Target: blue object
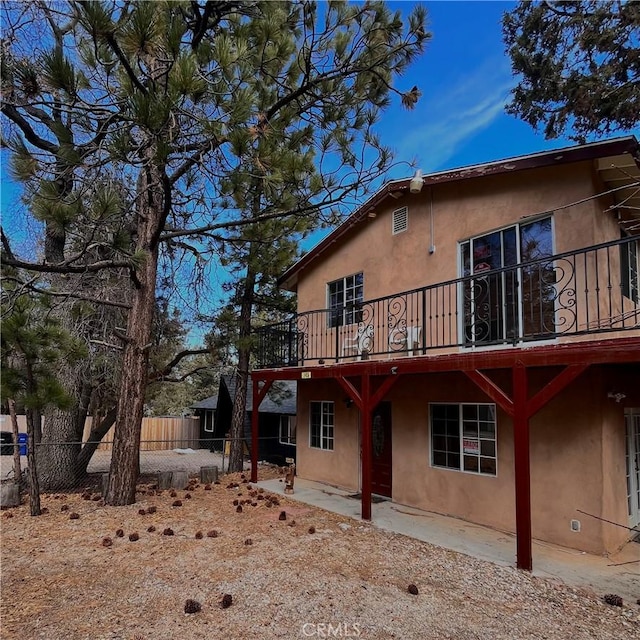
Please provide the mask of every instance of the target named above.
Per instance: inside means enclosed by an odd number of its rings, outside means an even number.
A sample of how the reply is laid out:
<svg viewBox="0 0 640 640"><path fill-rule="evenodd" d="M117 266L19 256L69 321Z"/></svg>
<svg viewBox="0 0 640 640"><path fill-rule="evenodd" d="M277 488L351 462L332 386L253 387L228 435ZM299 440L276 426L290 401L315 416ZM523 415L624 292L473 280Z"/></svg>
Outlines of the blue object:
<svg viewBox="0 0 640 640"><path fill-rule="evenodd" d="M22 456L26 456L27 454L27 434L25 433L19 433L18 436L18 440L20 455Z"/></svg>

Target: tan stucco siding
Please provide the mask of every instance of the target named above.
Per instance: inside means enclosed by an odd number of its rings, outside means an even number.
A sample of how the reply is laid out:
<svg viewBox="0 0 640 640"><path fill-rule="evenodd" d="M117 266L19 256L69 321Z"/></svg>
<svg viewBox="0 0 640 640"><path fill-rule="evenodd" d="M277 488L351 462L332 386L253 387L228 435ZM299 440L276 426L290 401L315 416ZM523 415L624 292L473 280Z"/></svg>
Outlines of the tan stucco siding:
<svg viewBox="0 0 640 640"><path fill-rule="evenodd" d="M597 193L591 163L584 162L560 167L534 169L507 175L476 178L466 181L425 187L420 195L406 195L398 200L388 199L377 209L375 218L367 218L300 274L298 288L298 311L327 308L326 286L328 282L362 271L364 275L364 297L370 299L445 281L458 277L458 242L520 222L527 216L552 212L559 207L587 198ZM555 252L563 252L618 238L620 233L613 213L603 214L604 202L596 200L589 200L579 205L553 213ZM405 206L409 208L408 230L393 236L391 231L392 211ZM433 244L435 252L430 254L429 249Z"/></svg>
<svg viewBox="0 0 640 640"><path fill-rule="evenodd" d="M344 398L345 394L340 389L337 383L328 380L298 382L297 444L296 465L298 476L323 482L356 492L359 486L360 466L358 420L358 411L355 407L347 408ZM334 401L334 450L323 450L309 447L310 404L313 401Z"/></svg>
<svg viewBox="0 0 640 640"><path fill-rule="evenodd" d="M624 527L604 523L608 520L624 525L627 521L624 446L624 407L640 406L640 366L633 366L623 369L592 367L583 373L531 420L530 429L532 531L534 538L595 553L603 553L617 549L630 536ZM386 396L392 407L393 467L392 497L395 502L460 518L510 532L515 531L515 489L512 421L502 410L497 410L497 473L496 477L432 467L430 455L429 404L434 403L489 402L488 398L460 373L403 376ZM298 470L301 477L325 482L356 491L360 482L359 420L356 408L347 409L343 401L345 395L334 382L312 380L299 384L299 411ZM336 413L335 452L308 449L308 408L310 400L335 400ZM530 371L530 394L536 393L559 369ZM510 373L495 372L491 375L503 389L510 390ZM612 388L628 392L624 403L617 403L606 396ZM580 520L581 532L571 530L572 519Z"/></svg>

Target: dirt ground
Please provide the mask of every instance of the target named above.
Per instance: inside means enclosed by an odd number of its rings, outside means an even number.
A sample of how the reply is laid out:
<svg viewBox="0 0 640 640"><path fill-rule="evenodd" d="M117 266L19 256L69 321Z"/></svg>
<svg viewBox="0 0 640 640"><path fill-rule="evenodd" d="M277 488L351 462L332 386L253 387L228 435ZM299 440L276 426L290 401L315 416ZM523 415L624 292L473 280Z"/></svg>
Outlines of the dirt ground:
<svg viewBox="0 0 640 640"><path fill-rule="evenodd" d="M622 607L608 605L593 593L471 558L334 514L259 491L237 473L208 488L196 482L187 490L158 492L149 484L141 484L136 504L117 508L103 506L97 491L43 496L44 515L30 518L26 504L1 514L1 638L28 640L188 640L296 638L437 639L615 639L640 638L640 605L626 601ZM197 600L202 610L192 614L184 613L186 600ZM260 479L278 476L280 470L261 466ZM231 606L222 607L224 595L231 596Z"/></svg>

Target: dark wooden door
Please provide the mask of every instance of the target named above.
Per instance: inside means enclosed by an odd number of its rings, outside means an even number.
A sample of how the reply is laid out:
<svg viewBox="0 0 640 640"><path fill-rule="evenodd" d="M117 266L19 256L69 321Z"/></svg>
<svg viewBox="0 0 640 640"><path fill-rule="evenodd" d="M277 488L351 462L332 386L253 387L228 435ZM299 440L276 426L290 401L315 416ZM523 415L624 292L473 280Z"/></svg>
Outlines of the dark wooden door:
<svg viewBox="0 0 640 640"><path fill-rule="evenodd" d="M374 410L372 414L372 492L381 496L392 497L392 442L391 419L391 402L381 402Z"/></svg>

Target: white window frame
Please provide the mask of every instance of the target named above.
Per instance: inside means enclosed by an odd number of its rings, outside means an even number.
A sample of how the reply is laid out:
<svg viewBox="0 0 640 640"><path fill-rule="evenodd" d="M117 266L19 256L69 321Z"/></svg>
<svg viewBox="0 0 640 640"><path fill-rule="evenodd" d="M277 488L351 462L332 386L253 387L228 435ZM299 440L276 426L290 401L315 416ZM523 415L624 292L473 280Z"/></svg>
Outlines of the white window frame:
<svg viewBox="0 0 640 640"><path fill-rule="evenodd" d="M213 411L209 412L210 411L205 411L204 416L204 426L203 431L206 433L215 433L215 415Z"/></svg>
<svg viewBox="0 0 640 640"><path fill-rule="evenodd" d="M551 255L555 255L556 247L555 216L545 213L540 215L495 229L474 235L458 242L458 274L460 278L465 277L463 259L463 247L468 244L470 252L474 241L495 233L501 233L511 229L515 229L516 239L516 250L517 256L516 261L519 265L522 261L521 242L521 228L546 219L550 219L551 239ZM465 314L461 312L458 316L458 329L459 341L464 350L480 348L484 349L499 348L504 348L505 344L513 344L513 339L503 336L502 340L488 345L474 339L468 342L465 339ZM522 303L522 290L521 286L522 276L520 268L517 279L519 283L517 291L518 298L517 335L514 342L521 343L525 337L523 332L524 328L524 321ZM458 309L464 309L464 297L463 286L458 286ZM535 343L552 342L556 338L538 338ZM554 313L554 325L557 320L557 308ZM500 250L504 252L504 246Z"/></svg>
<svg viewBox="0 0 640 640"><path fill-rule="evenodd" d="M629 299L637 305L640 301L640 249L638 241L634 240L627 243L621 246L621 283L623 296ZM622 237L627 238L627 234L623 232Z"/></svg>
<svg viewBox="0 0 640 640"><path fill-rule="evenodd" d="M290 446L296 447L296 416L286 415L281 415L279 422L279 444ZM286 424L285 432L287 437L283 440L283 426Z"/></svg>
<svg viewBox="0 0 640 640"><path fill-rule="evenodd" d="M495 403L471 403L438 402L429 404L429 456L430 466L435 469L465 473L495 478L498 474L497 410ZM442 435L434 436L433 409L436 406L458 407L458 431L459 449L457 453L460 462L458 468L451 466L434 463L434 455L438 450L434 449L434 437L447 437ZM464 429L464 406L471 407L491 407L493 415L493 438L480 436L480 418L476 419L478 426L478 438L465 436ZM493 460L495 465L495 473L480 471L481 458ZM478 470L464 468L465 456L478 458ZM493 443L494 453L481 455L483 443ZM466 444L472 445L473 441L477 441L477 454L465 449Z"/></svg>
<svg viewBox="0 0 640 640"><path fill-rule="evenodd" d="M408 208L409 207L405 206L400 208L393 211L392 216L392 235L397 235L406 231L407 231L409 218L408 217ZM402 213L404 217L404 226L397 229L397 218L399 218Z"/></svg>
<svg viewBox="0 0 640 640"><path fill-rule="evenodd" d="M335 403L332 401L311 401L309 407L309 447L317 450L334 451L335 429ZM319 407L320 415L320 421L318 426L320 430L317 436L320 446L312 444L314 437L314 408ZM327 419L330 415L331 421Z"/></svg>
<svg viewBox="0 0 640 640"><path fill-rule="evenodd" d="M353 324L360 322L362 315L362 305L364 301L364 273L362 271L337 279L327 283L327 309L329 310L327 318L328 327L331 328ZM331 289L332 285L337 285L339 282L342 286L341 299L336 302L332 302L332 295L339 296L338 292L332 294ZM355 295L359 287L361 289L360 296ZM353 298L349 299L348 292L353 292ZM356 283L359 277L361 284Z"/></svg>

